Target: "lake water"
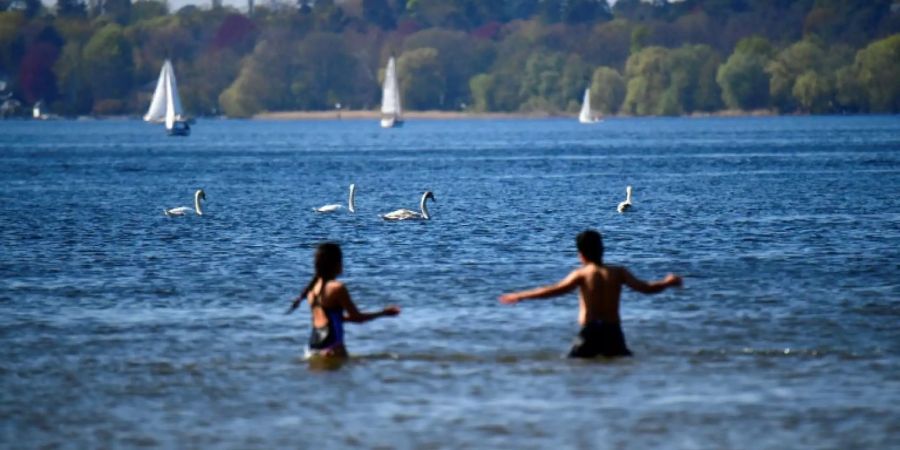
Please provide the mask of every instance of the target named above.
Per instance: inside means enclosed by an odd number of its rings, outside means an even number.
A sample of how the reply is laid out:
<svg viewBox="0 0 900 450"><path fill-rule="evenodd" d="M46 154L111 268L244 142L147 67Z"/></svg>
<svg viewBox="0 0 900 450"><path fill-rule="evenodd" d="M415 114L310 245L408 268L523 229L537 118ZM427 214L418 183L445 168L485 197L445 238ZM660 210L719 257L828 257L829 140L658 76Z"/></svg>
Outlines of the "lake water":
<svg viewBox="0 0 900 450"><path fill-rule="evenodd" d="M161 128L136 121L54 122L0 122L0 444L5 448L217 447L232 448L443 448L900 449L900 120L896 116L843 118L621 119L584 127L571 120L409 121L403 129L381 130L375 121L286 122L198 121L190 138L167 138ZM609 262L627 265L642 278L657 279L672 271L685 277L685 288L651 296L623 294L623 329L635 358L573 362L563 357L577 331L575 295L505 307L496 301L499 293L557 281L578 264L573 236L589 226L604 232ZM348 326L347 343L353 358L341 366L319 367L302 359L310 325L308 307L288 317L282 313L311 275L313 247L323 240L339 240L345 251L345 281L358 305L369 311L393 302L404 307L401 317ZM415 208L424 189L436 194L429 222L384 223L377 215L399 208ZM202 187L208 196L203 217L166 218L163 208L191 204L194 190ZM357 183L357 214L320 215L312 208L345 200L349 183ZM634 212L616 214L627 184L634 185Z"/></svg>

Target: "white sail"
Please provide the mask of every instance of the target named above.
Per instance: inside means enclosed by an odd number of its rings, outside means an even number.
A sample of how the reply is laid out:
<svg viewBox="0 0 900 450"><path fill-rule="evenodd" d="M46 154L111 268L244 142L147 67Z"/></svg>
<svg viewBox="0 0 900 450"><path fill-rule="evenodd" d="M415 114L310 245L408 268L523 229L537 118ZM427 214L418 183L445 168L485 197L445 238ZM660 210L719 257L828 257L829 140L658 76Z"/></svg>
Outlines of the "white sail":
<svg viewBox="0 0 900 450"><path fill-rule="evenodd" d="M166 60L163 65L153 97L148 111L144 117L144 121L155 122L166 122L169 129L171 128L170 122L184 119L184 114L177 88L177 84L172 66L170 61Z"/></svg>
<svg viewBox="0 0 900 450"><path fill-rule="evenodd" d="M396 73L395 59L391 57L386 68L383 89L382 105L381 110L383 117L381 122L383 127L392 127L402 122L402 111L399 90Z"/></svg>
<svg viewBox="0 0 900 450"><path fill-rule="evenodd" d="M173 68L167 59L166 63L168 66L168 82L170 85L170 95L172 99L172 107L174 115L177 120L185 120L185 118L181 102L179 93L177 88L177 84Z"/></svg>
<svg viewBox="0 0 900 450"><path fill-rule="evenodd" d="M174 102L172 93L174 85L169 81L170 79L167 74L166 78L167 82L165 84L165 97L166 101L165 110L165 128L168 130L173 130L176 117L175 111Z"/></svg>
<svg viewBox="0 0 900 450"><path fill-rule="evenodd" d="M581 110L579 116L579 123L593 123L597 121L591 114L590 97L590 90L586 89L584 93L583 101Z"/></svg>
<svg viewBox="0 0 900 450"><path fill-rule="evenodd" d="M163 66L160 73L150 106L144 117L144 120L150 122L158 122L164 119L166 110L166 89L167 67L169 64L168 59Z"/></svg>

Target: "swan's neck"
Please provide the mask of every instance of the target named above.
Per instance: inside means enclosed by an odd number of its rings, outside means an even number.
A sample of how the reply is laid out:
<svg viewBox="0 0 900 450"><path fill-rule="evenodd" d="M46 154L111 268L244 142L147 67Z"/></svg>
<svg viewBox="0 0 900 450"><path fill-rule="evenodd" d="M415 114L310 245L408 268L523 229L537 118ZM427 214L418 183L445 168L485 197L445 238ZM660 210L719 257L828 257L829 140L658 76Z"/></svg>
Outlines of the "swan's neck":
<svg viewBox="0 0 900 450"><path fill-rule="evenodd" d="M348 204L348 208L351 213L355 212L355 192L356 190L355 185L351 185L350 190Z"/></svg>
<svg viewBox="0 0 900 450"><path fill-rule="evenodd" d="M194 204L195 210L195 211L197 215L203 215L203 213L201 207L200 194L199 192L195 194Z"/></svg>
<svg viewBox="0 0 900 450"><path fill-rule="evenodd" d="M422 214L425 219L430 219L430 216L426 205L427 195L423 195L423 196L420 202L420 209Z"/></svg>
<svg viewBox="0 0 900 450"><path fill-rule="evenodd" d="M632 190L629 186L626 190L626 198L625 202L630 204L632 200Z"/></svg>

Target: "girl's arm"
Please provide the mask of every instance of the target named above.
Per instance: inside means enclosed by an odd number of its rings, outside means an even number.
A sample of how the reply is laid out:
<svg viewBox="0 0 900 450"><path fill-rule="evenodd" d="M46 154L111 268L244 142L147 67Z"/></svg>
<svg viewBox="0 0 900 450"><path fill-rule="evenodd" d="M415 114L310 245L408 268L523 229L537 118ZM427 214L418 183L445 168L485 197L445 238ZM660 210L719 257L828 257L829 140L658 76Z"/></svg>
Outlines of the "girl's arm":
<svg viewBox="0 0 900 450"><path fill-rule="evenodd" d="M380 317L395 316L400 313L400 308L394 305L390 305L379 312L360 312L352 300L348 291L344 285L340 284L336 289L334 294L345 311L345 321L360 323L370 321Z"/></svg>
<svg viewBox="0 0 900 450"><path fill-rule="evenodd" d="M542 298L547 298L562 295L572 291L581 284L581 277L579 271L575 270L562 280L554 285L536 288L529 290L505 294L500 297L501 303L508 304L513 304L525 299Z"/></svg>

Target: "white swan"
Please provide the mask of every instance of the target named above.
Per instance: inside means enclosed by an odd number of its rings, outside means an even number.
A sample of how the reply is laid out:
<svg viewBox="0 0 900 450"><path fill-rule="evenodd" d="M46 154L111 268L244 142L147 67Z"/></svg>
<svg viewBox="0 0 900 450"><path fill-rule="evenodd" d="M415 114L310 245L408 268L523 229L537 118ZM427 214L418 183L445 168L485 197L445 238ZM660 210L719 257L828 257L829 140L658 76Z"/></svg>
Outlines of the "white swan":
<svg viewBox="0 0 900 450"><path fill-rule="evenodd" d="M617 211L620 213L624 213L632 208L632 186L628 185L626 188L626 200L618 204Z"/></svg>
<svg viewBox="0 0 900 450"><path fill-rule="evenodd" d="M356 188L355 184L351 184L349 190L348 209L351 213L355 213L355 196ZM316 212L324 213L328 213L338 211L344 207L340 204L329 204L315 209Z"/></svg>
<svg viewBox="0 0 900 450"><path fill-rule="evenodd" d="M195 212L198 216L202 216L203 214L200 201L206 199L205 193L203 189L199 189L195 192L194 199L194 205L193 212ZM169 217L176 216L183 216L191 212L192 210L191 208L184 206L178 207L164 210L164 214Z"/></svg>
<svg viewBox="0 0 900 450"><path fill-rule="evenodd" d="M431 199L432 201L436 201L434 194L430 191L426 191L423 195L420 201L420 212L417 212L406 209L401 209L382 215L382 218L386 220L429 220L430 216L426 204L426 200Z"/></svg>

